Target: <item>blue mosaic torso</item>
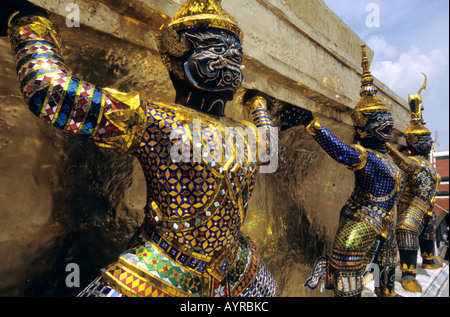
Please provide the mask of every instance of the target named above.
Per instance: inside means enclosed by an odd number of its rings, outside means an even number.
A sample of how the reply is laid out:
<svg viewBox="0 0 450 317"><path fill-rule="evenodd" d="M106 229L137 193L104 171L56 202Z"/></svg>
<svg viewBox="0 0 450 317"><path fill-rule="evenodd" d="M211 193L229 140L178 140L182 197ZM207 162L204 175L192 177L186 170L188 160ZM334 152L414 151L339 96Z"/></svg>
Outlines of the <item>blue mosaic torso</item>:
<svg viewBox="0 0 450 317"><path fill-rule="evenodd" d="M342 214L348 216L354 217L366 222L373 226L379 234L386 236L389 229L389 225L392 220L394 207L397 202L401 181L401 174L400 170L394 162L387 154L382 154L375 151L363 149L367 155L366 162L360 162L364 154L354 146L348 146L342 142L329 131L325 127L321 126L321 130L316 130L313 136L325 151L334 159L338 162L345 165L350 168L354 169L355 179L355 188L349 199L342 209Z"/></svg>

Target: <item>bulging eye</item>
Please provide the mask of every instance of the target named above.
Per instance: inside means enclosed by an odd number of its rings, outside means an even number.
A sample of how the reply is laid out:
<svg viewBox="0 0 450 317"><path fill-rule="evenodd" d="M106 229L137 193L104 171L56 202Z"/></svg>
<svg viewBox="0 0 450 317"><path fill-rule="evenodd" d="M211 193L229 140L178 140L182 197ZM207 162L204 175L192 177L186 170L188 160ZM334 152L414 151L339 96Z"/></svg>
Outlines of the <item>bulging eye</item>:
<svg viewBox="0 0 450 317"><path fill-rule="evenodd" d="M209 47L209 51L210 51L217 54L224 54L226 52L226 48L222 46L215 46L210 48Z"/></svg>

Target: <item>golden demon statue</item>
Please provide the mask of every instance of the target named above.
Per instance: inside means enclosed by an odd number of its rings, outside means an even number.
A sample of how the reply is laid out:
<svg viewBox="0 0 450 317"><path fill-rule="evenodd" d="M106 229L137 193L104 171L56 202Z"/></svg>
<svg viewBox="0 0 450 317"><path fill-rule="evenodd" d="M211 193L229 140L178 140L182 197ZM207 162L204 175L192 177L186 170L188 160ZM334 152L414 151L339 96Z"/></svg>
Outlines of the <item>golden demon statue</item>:
<svg viewBox="0 0 450 317"><path fill-rule="evenodd" d="M19 14L12 15L9 22L8 34L15 57L21 92L31 112L51 126L92 140L99 146L115 150L121 154L131 154L140 162L147 182L147 202L144 222L130 242L128 249L115 262L101 270L101 276L85 289L79 296L234 296L273 296L276 292L276 284L267 268L259 258L251 241L240 232L258 169L270 165L267 153L256 155L256 139L272 142L272 152L265 141L272 159L277 152L273 137L276 133L266 111L266 99L255 95L246 95L246 107L250 108L254 123L233 120L224 116L226 102L232 100L242 81L242 32L232 17L223 10L219 0L188 0L178 13L162 27L157 38L160 51L176 90L176 104L144 101L138 94L129 94L91 84L72 75L61 54L57 28L48 18L44 11L25 1L7 1Z"/></svg>
<svg viewBox="0 0 450 317"><path fill-rule="evenodd" d="M394 122L389 110L377 96L377 89L374 85L370 71L365 44L362 48L362 60L363 74L360 93L361 97L353 112L352 117L355 130L355 141L360 144L345 145L319 123L319 119L305 111L302 122L307 130L323 149L334 159L355 172L355 189L341 211L339 224L330 259L324 256L317 261L312 276L304 285L313 289L317 286L321 278L325 277L325 288L334 290L335 297L361 296L363 289L363 276L366 266L372 261L378 265L379 273L379 284L375 291L378 296L396 296L395 287L396 246L393 217L401 182L401 171L386 153L386 143L390 140Z"/></svg>
<svg viewBox="0 0 450 317"><path fill-rule="evenodd" d="M422 267L429 269L436 269L443 266L443 262L435 253L435 213L434 209L435 197L440 181L440 176L429 161L429 154L432 149L433 143L430 132L425 126L422 114L423 108L422 104L421 91L426 88L426 74L425 83L416 95L409 94L409 103L411 111L411 124L404 133L407 143L407 157L388 144L388 152L404 173L405 178L403 191L399 199L396 232L400 257L402 276L401 282L404 290L414 292L422 292L422 287L416 279L417 269L417 254L420 248L422 259Z"/></svg>

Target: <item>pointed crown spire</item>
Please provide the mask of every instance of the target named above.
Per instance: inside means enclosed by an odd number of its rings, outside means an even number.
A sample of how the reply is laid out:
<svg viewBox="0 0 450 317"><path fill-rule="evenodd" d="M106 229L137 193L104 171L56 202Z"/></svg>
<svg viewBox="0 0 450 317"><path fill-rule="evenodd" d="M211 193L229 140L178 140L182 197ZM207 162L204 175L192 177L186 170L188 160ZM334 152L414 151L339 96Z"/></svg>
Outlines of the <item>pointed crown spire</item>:
<svg viewBox="0 0 450 317"><path fill-rule="evenodd" d="M411 113L411 120L410 125L406 131L405 130L405 135L408 140L408 135L410 138L414 135L431 135L431 133L425 126L426 122L424 121L422 113L423 109L422 100L421 94L422 90L426 90L427 80L427 76L423 73L425 79L424 83L418 92L417 95L409 94L408 102L409 102Z"/></svg>
<svg viewBox="0 0 450 317"><path fill-rule="evenodd" d="M362 112L389 111L389 110L386 106L376 95L378 91L374 84L374 80L371 73L370 68L370 64L369 60L367 56L367 52L366 45L362 43L362 65L363 73L361 83L361 87L360 94L361 98L355 108L356 111Z"/></svg>

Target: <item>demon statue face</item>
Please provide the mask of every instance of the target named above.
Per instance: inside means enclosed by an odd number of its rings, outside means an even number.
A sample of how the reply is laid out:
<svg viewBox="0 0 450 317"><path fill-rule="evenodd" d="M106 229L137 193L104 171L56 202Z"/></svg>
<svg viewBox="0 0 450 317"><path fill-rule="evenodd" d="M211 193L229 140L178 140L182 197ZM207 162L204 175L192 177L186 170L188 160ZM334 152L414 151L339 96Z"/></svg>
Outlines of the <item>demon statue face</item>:
<svg viewBox="0 0 450 317"><path fill-rule="evenodd" d="M235 94L242 84L243 78L242 71L243 49L237 37L232 33L225 30L213 28L202 28L204 29L191 30L182 32L180 37L185 40L189 49L183 56L177 59L172 58L172 65L177 65L176 70L170 72L171 78L177 93L176 103L192 107L202 111L216 115L223 116L226 103L234 98Z"/></svg>
<svg viewBox="0 0 450 317"><path fill-rule="evenodd" d="M237 40L235 36L226 31L218 30L209 30L201 32L186 32L185 35L191 42L193 46L193 50L184 64L184 70L191 84L199 89L207 91L227 92L233 95L241 86L243 77L241 72L243 53L242 47Z"/></svg>
<svg viewBox="0 0 450 317"><path fill-rule="evenodd" d="M365 133L365 138L368 139L374 138L380 142L389 142L392 138L392 130L394 125L394 121L392 117L390 112L377 111L368 115L369 119L365 127L363 127L363 133Z"/></svg>
<svg viewBox="0 0 450 317"><path fill-rule="evenodd" d="M359 141L365 146L381 152L385 152L385 143L390 141L392 138L392 132L394 124L394 121L390 112L382 111L377 111L373 112L361 114L366 124L362 126L355 126L356 133L355 136L355 141Z"/></svg>
<svg viewBox="0 0 450 317"><path fill-rule="evenodd" d="M241 44L243 40L243 34L237 23L220 5L220 1L214 0L188 0L178 13L163 25L157 35L158 46L163 62L167 67L176 92L176 103L203 111L213 115L223 116L226 102L232 100L236 92L241 86L243 78L241 71L243 55Z"/></svg>
<svg viewBox="0 0 450 317"><path fill-rule="evenodd" d="M430 152L431 152L433 144L433 140L431 136L426 134L424 135L419 135L413 136L414 141L407 140L408 149L412 155L418 155L422 156L427 157Z"/></svg>

